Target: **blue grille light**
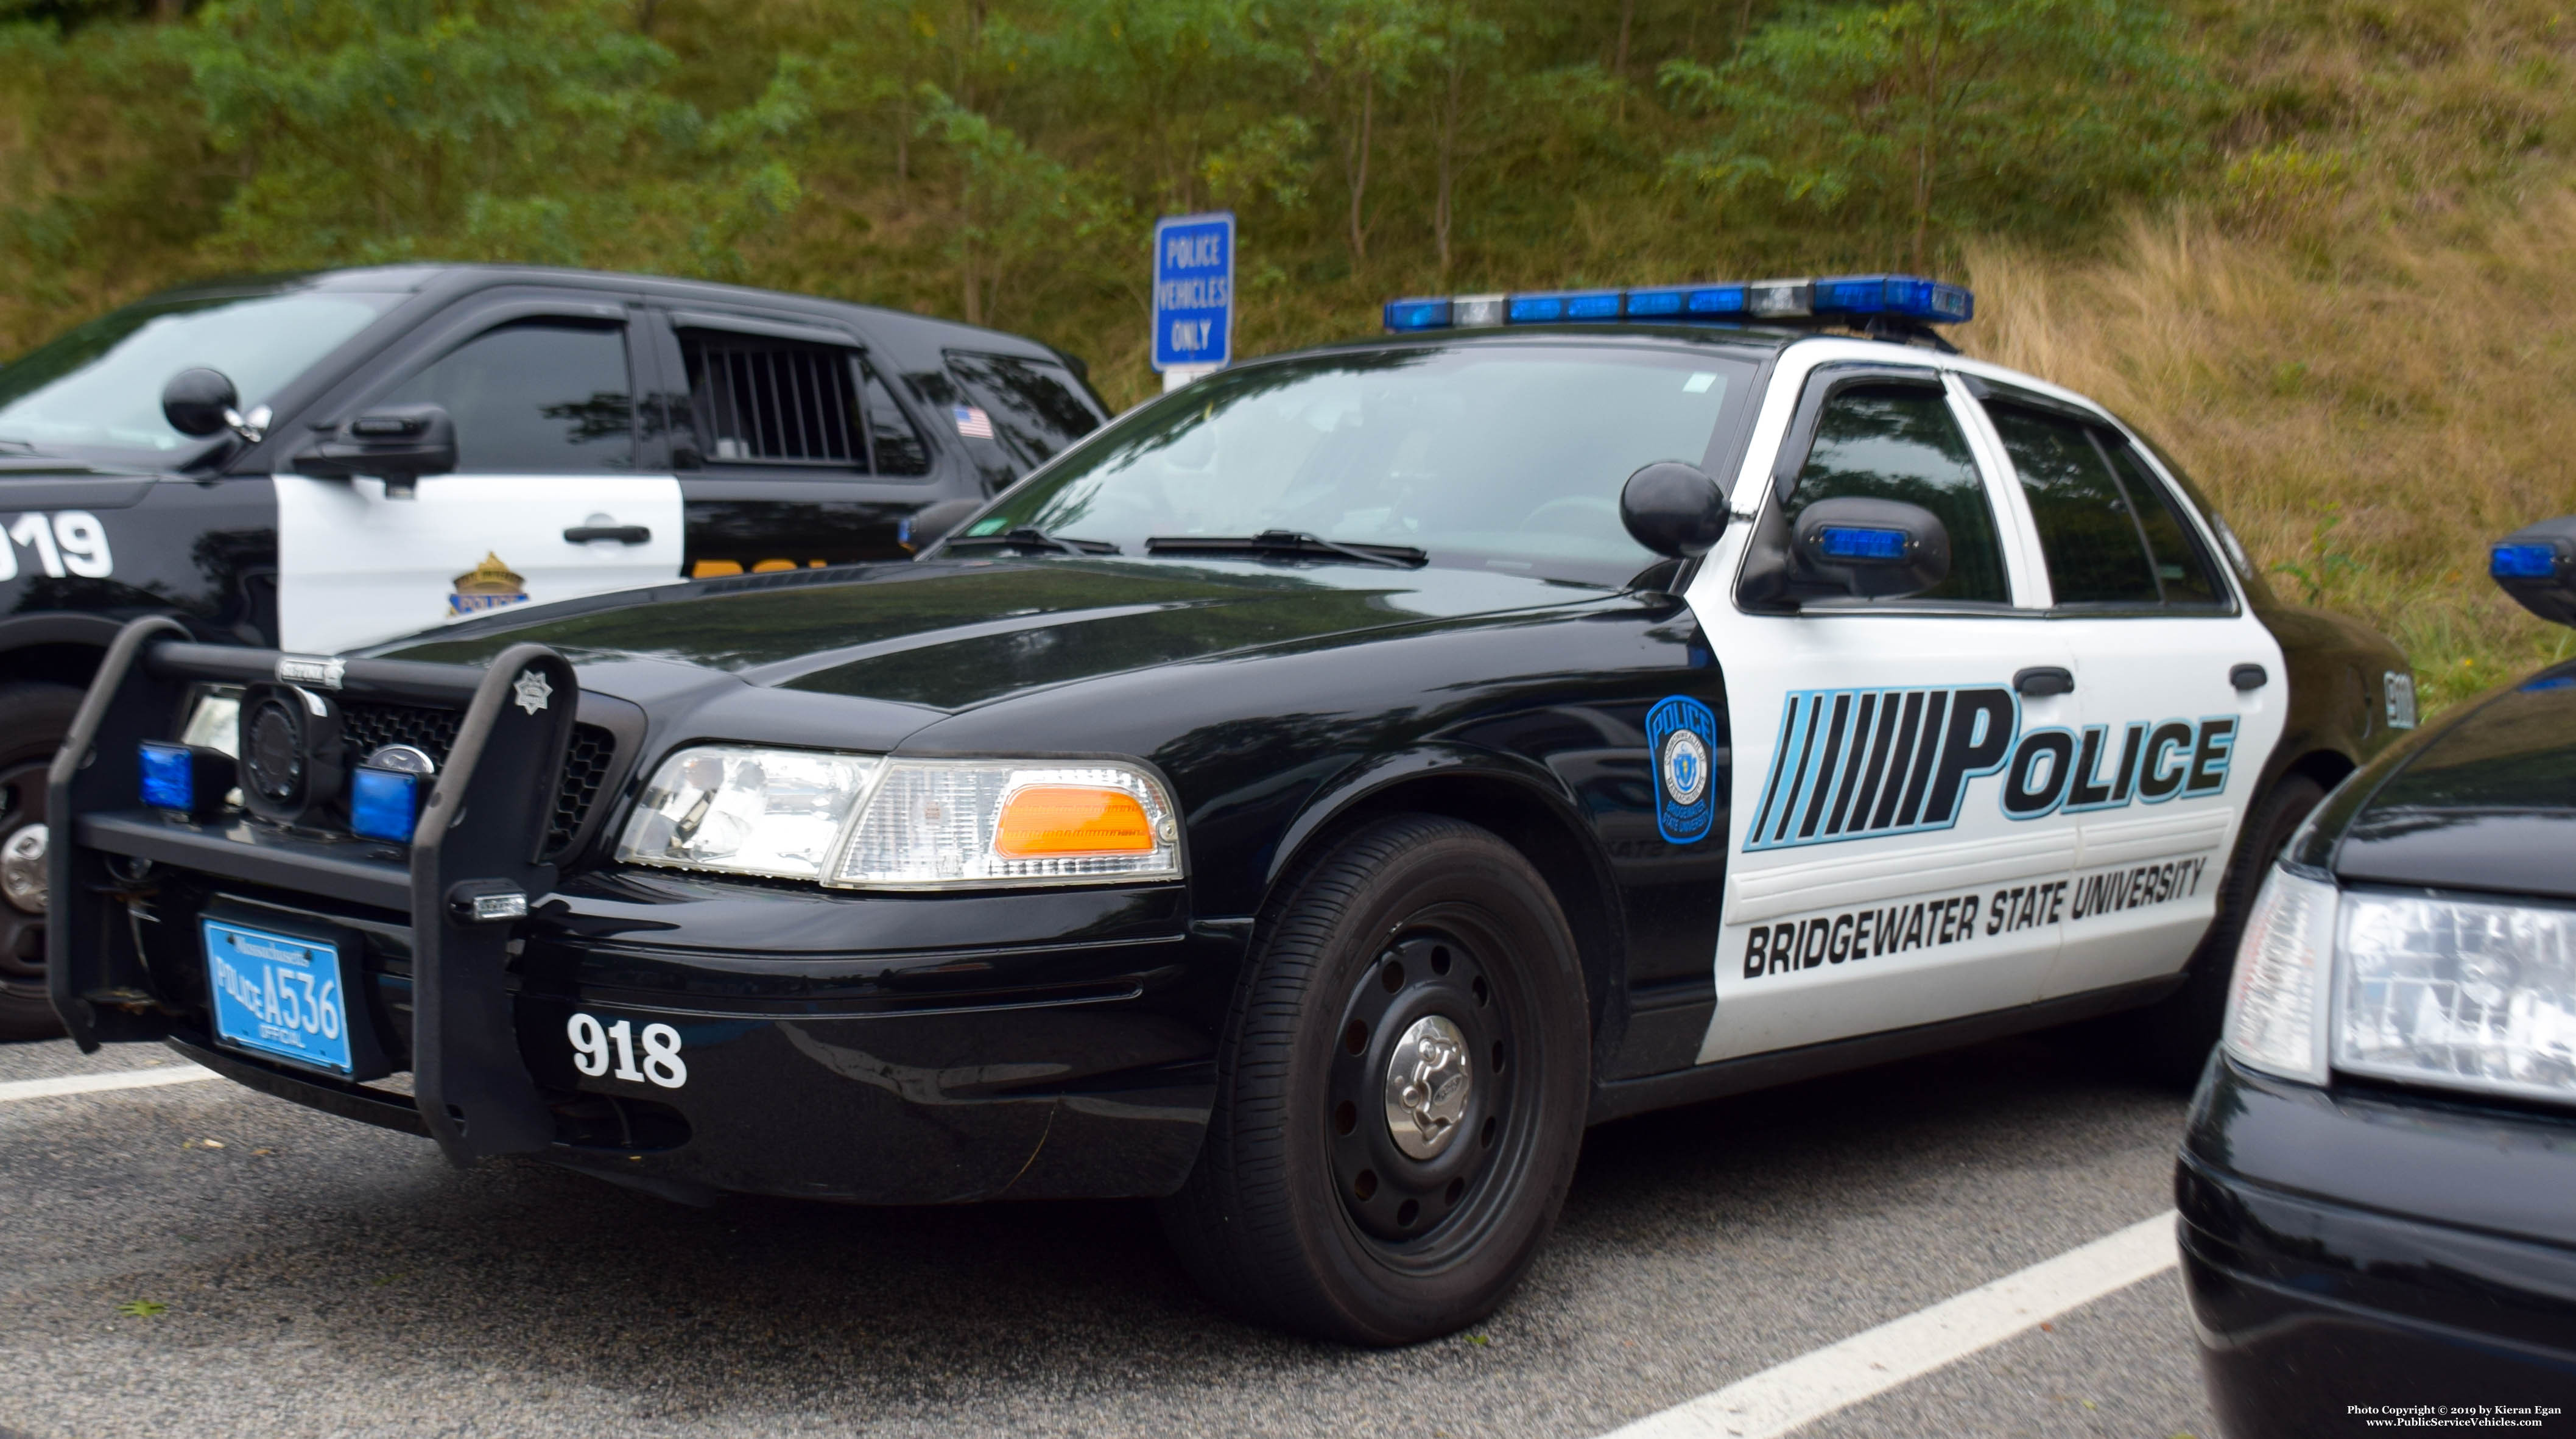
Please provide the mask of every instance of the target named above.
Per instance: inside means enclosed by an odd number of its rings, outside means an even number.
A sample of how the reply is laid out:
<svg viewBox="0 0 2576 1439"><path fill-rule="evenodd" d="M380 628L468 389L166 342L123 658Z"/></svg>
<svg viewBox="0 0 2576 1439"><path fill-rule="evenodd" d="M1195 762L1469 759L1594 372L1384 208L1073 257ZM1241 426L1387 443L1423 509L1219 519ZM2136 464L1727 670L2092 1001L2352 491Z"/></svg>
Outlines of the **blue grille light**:
<svg viewBox="0 0 2576 1439"><path fill-rule="evenodd" d="M2494 578L2513 578L2548 579L2555 573L2556 555L2554 546L2543 544L2498 544L2491 548L2490 576Z"/></svg>
<svg viewBox="0 0 2576 1439"><path fill-rule="evenodd" d="M371 766L361 766L351 773L350 805L351 831L364 837L406 843L412 839L417 820L422 775Z"/></svg>
<svg viewBox="0 0 2576 1439"><path fill-rule="evenodd" d="M191 812L195 809L195 761L188 746L166 742L144 741L139 746L141 798L144 804L158 809Z"/></svg>
<svg viewBox="0 0 2576 1439"><path fill-rule="evenodd" d="M1854 275L1612 290L1535 292L1396 299L1385 305L1385 329L1397 333L1508 324L1515 325L1614 320L1789 319L1887 316L1931 324L1963 323L1974 316L1974 295L1963 287L1916 276L1898 275Z"/></svg>
<svg viewBox="0 0 2576 1439"><path fill-rule="evenodd" d="M1905 557L1908 537L1903 531L1884 529L1838 526L1825 526L1816 533L1819 552L1829 559L1867 561L1901 561Z"/></svg>

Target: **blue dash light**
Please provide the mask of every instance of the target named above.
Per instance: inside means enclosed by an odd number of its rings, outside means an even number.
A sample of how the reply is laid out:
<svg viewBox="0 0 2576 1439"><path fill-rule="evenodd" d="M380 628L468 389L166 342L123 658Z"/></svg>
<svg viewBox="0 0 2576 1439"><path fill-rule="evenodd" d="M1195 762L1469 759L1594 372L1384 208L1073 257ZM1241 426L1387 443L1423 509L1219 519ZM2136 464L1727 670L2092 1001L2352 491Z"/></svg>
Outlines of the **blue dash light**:
<svg viewBox="0 0 2576 1439"><path fill-rule="evenodd" d="M2556 555L2554 546L2542 544L2498 544L2491 548L2490 576L2499 579L2549 579L2555 574Z"/></svg>
<svg viewBox="0 0 2576 1439"><path fill-rule="evenodd" d="M1866 561L1901 561L1906 557L1907 537L1903 531L1849 526L1825 526L1817 532L1817 548L1827 559Z"/></svg>
<svg viewBox="0 0 2576 1439"><path fill-rule="evenodd" d="M362 766L351 772L350 811L352 832L364 837L406 843L412 839L417 821L423 780L422 775L372 766Z"/></svg>

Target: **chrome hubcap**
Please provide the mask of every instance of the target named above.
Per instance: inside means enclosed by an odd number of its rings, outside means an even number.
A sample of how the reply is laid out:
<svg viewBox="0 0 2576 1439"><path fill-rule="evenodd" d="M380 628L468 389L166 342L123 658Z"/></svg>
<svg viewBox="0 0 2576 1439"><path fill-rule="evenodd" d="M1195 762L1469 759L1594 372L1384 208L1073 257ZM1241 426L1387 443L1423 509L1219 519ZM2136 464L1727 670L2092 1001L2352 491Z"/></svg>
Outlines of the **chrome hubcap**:
<svg viewBox="0 0 2576 1439"><path fill-rule="evenodd" d="M1408 1157L1425 1161L1439 1155L1453 1140L1471 1099L1472 1070L1463 1033L1453 1021L1436 1014L1420 1018L1404 1031L1390 1055L1384 1088L1384 1115L1392 1140Z"/></svg>
<svg viewBox="0 0 2576 1439"><path fill-rule="evenodd" d="M37 823L18 829L0 844L0 897L22 912L33 915L45 914L48 902L47 873L48 830L45 824Z"/></svg>

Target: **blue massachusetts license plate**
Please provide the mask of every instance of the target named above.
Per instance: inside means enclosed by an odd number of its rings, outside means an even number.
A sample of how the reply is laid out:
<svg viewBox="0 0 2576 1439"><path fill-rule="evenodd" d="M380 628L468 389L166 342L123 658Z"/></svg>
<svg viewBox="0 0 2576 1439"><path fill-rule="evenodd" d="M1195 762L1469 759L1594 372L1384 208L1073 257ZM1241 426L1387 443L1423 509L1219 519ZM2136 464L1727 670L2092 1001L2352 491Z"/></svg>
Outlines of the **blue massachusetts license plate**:
<svg viewBox="0 0 2576 1439"><path fill-rule="evenodd" d="M238 1048L345 1075L354 1072L339 948L329 941L275 934L211 918L201 921L219 1039Z"/></svg>

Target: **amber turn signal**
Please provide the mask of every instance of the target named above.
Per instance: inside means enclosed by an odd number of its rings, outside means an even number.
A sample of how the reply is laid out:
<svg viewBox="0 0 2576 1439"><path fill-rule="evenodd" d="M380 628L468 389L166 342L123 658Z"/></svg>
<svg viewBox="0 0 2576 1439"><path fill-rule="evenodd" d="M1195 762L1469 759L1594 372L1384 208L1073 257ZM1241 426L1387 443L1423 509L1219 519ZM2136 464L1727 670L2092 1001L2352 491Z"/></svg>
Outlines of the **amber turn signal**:
<svg viewBox="0 0 2576 1439"><path fill-rule="evenodd" d="M1066 785L1033 785L1013 791L1004 802L995 827L993 852L1011 859L1081 855L1148 854L1155 849L1156 837L1145 809L1136 797L1119 789Z"/></svg>

